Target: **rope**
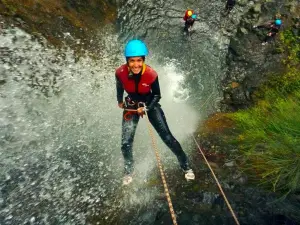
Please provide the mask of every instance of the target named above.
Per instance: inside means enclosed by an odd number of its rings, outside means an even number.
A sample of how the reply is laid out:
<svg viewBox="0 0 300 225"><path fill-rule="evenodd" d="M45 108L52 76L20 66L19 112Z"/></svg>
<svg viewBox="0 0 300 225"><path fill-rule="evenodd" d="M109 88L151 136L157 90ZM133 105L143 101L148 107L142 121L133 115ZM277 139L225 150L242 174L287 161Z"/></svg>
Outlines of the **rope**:
<svg viewBox="0 0 300 225"><path fill-rule="evenodd" d="M148 115L146 109L145 112L147 119L147 124L150 136L151 136L152 144L155 154L157 160L157 164L159 169L163 184L165 193L167 199L170 212L172 219L174 225L177 225L176 216L173 207L167 184L163 170L160 158L158 153L158 149L155 142L154 136L152 131L151 126ZM146 108L145 104L144 107Z"/></svg>
<svg viewBox="0 0 300 225"><path fill-rule="evenodd" d="M147 110L145 110L145 114L147 118L147 124L153 147L157 161L158 168L159 168L162 180L164 187L165 194L167 199L170 211L170 212L173 222L174 225L177 225L176 217L169 192L169 191L163 170L160 158L158 153L158 149L156 145L155 139L151 128L151 124L148 117ZM240 224L223 190L214 172L205 156L205 155L199 145L194 136L193 134L192 137L210 170L213 176L222 195L234 219L237 225L241 225ZM137 110L129 109L125 109L126 111L133 112L137 113ZM144 103L144 108L146 109L146 105Z"/></svg>
<svg viewBox="0 0 300 225"><path fill-rule="evenodd" d="M230 204L217 178L214 172L206 158L204 154L196 140L193 134L192 136L199 150L203 157L211 172L214 178L221 193L231 213L237 225L241 225L240 224Z"/></svg>
<svg viewBox="0 0 300 225"><path fill-rule="evenodd" d="M127 108L123 109L126 111L133 112L137 112L137 110L135 109L125 109Z"/></svg>

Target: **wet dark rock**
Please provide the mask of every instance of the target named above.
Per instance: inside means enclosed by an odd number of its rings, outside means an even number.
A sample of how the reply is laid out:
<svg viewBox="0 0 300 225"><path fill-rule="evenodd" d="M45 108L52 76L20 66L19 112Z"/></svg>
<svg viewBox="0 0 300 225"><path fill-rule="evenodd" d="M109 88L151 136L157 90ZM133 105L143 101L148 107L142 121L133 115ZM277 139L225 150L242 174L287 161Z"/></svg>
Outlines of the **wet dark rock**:
<svg viewBox="0 0 300 225"><path fill-rule="evenodd" d="M228 69L226 77L223 81L224 99L221 108L225 111L229 110L229 111L246 108L253 104L253 95L255 91L267 78L267 74L271 71L280 72L282 69L280 52L276 51L276 39L264 47L261 43L265 36L267 31L263 29L252 29L253 26L267 21L273 18L276 13L275 9L281 6L274 2L262 3L255 4L243 17L238 26L238 30L235 36L231 38L228 50L227 60ZM239 87L233 88L229 86L233 82L237 82L241 84ZM287 8L281 8L282 12L287 12Z"/></svg>
<svg viewBox="0 0 300 225"><path fill-rule="evenodd" d="M65 1L53 0L51 4L47 2L28 1L20 3L13 1L6 1L0 2L0 14L5 16L0 19L0 21L5 21L12 26L16 26L37 37L41 36L47 39L49 43L57 46L61 46L65 44L72 47L79 52L81 48L77 46L76 41L78 39L82 40L82 45L86 48L90 47L90 39L97 38L97 32L108 23L114 22L116 13L116 1L108 1L104 0L98 1L87 0L83 1L77 1L71 0ZM74 39L64 39L64 33L69 32ZM90 51L97 50L94 48L90 48Z"/></svg>

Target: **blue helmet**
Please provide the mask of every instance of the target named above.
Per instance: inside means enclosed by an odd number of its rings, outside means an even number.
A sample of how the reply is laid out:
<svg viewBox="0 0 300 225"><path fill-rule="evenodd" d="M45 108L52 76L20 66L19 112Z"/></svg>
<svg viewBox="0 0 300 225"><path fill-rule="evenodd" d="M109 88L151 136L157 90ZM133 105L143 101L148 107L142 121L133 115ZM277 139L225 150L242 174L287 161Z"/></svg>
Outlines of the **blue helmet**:
<svg viewBox="0 0 300 225"><path fill-rule="evenodd" d="M192 19L196 19L197 18L196 14L194 14L190 17L192 17Z"/></svg>
<svg viewBox="0 0 300 225"><path fill-rule="evenodd" d="M276 19L275 21L275 25L279 25L278 26L282 24L282 23L281 19Z"/></svg>
<svg viewBox="0 0 300 225"><path fill-rule="evenodd" d="M146 56L148 55L148 51L147 47L144 42L143 42L140 40L134 39L136 40L130 40L125 47L125 57L133 57L142 56Z"/></svg>

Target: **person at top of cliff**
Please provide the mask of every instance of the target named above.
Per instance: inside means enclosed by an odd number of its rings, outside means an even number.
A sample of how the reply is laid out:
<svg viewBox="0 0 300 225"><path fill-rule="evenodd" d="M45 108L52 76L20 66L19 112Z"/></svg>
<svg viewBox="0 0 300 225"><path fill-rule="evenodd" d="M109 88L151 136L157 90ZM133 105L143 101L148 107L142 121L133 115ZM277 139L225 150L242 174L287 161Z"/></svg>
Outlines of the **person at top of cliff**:
<svg viewBox="0 0 300 225"><path fill-rule="evenodd" d="M227 0L225 10L228 15L230 12L234 7L236 3L236 1L234 0Z"/></svg>
<svg viewBox="0 0 300 225"><path fill-rule="evenodd" d="M149 66L145 64L145 58L148 54L148 49L144 42L135 39L128 42L125 48L125 53L126 63L117 68L115 72L118 107L123 109L121 150L124 158L124 173L123 184L127 185L132 182L134 163L132 151L134 138L139 119L147 112L148 119L163 141L177 157L180 167L184 171L186 180L191 180L195 179L195 175L189 165L187 157L180 144L172 134L169 128L163 111L159 102L161 98L160 89L157 72ZM125 102L123 99L124 90L128 94L125 98Z"/></svg>
<svg viewBox="0 0 300 225"><path fill-rule="evenodd" d="M189 9L185 11L185 16L184 14L183 20L185 21L184 32L190 32L192 29L194 23L197 17L197 16L194 12L193 10Z"/></svg>
<svg viewBox="0 0 300 225"><path fill-rule="evenodd" d="M263 28L268 30L266 35L264 39L263 40L262 45L264 45L268 43L270 41L274 39L276 35L279 31L282 25L282 21L281 18L277 17L273 20L268 22L261 25L256 25L252 27L255 28Z"/></svg>

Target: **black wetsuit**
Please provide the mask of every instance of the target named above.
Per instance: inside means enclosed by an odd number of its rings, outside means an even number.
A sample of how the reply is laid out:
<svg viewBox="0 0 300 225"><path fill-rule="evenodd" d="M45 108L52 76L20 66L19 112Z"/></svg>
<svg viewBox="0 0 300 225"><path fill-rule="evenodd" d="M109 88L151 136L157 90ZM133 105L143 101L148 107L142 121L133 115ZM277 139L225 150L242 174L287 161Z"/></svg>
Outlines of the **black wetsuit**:
<svg viewBox="0 0 300 225"><path fill-rule="evenodd" d="M151 88L151 93L148 95L141 95L137 93L132 94L128 95L125 99L125 104L131 102L145 102L147 106L148 112L147 110L148 117L152 125L155 129L164 142L172 151L176 155L180 165L183 170L189 170L188 160L186 155L182 149L181 145L175 138L170 131L163 111L159 103L158 103L161 97L159 83L157 77L156 80L152 83ZM134 161L133 160L132 149L136 128L140 118L138 114L134 113L130 115L132 117L127 121L124 116L128 111L124 110L123 114L122 125L122 144L121 148L125 162L125 174L131 174L134 168L133 165ZM124 89L122 84L116 75L117 100L119 104L123 102L123 97ZM135 80L136 86L139 83L141 74L131 76Z"/></svg>
<svg viewBox="0 0 300 225"><path fill-rule="evenodd" d="M263 41L263 42L267 42L273 39L279 31L281 27L281 25L277 25L273 22L272 22L262 25L257 26L257 28L262 28L269 29L268 33L265 37Z"/></svg>
<svg viewBox="0 0 300 225"><path fill-rule="evenodd" d="M193 25L195 21L195 19L194 19L190 17L191 18L187 18L185 22L185 24L184 31L187 32L188 32L188 29L193 26Z"/></svg>
<svg viewBox="0 0 300 225"><path fill-rule="evenodd" d="M235 6L236 2L235 0L227 0L226 7L226 11L230 12L233 8Z"/></svg>

